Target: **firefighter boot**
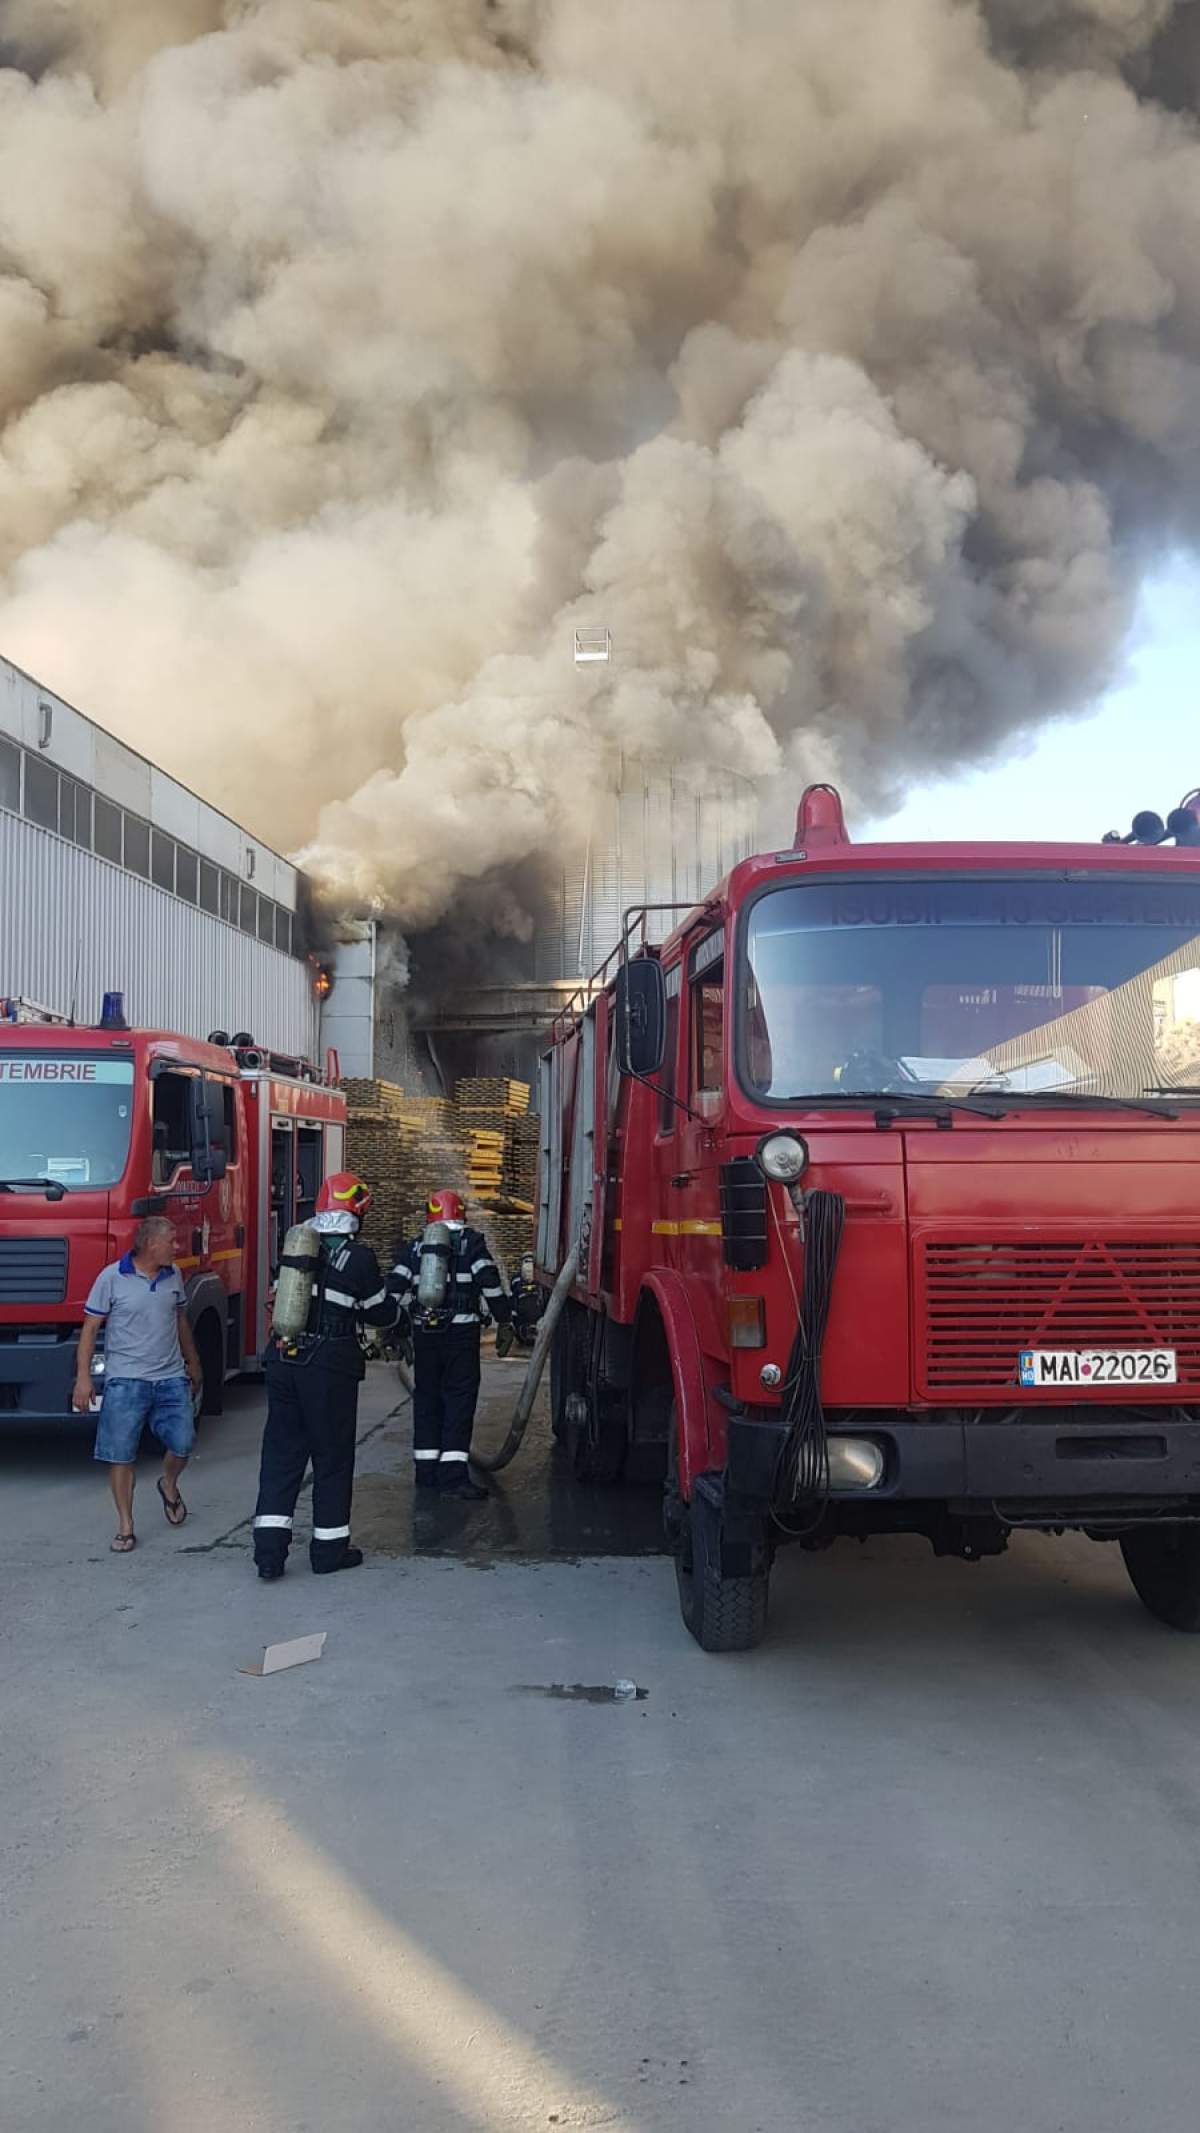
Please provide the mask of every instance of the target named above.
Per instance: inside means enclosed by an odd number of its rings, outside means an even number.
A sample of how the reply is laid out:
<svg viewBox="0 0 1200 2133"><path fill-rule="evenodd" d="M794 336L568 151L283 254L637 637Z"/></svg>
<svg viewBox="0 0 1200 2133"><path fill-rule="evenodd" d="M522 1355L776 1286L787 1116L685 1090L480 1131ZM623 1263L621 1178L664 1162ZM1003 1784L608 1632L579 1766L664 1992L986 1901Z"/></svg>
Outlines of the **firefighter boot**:
<svg viewBox="0 0 1200 2133"><path fill-rule="evenodd" d="M477 1503L489 1500L490 1491L473 1480L467 1459L443 1456L439 1466L440 1485L443 1496L462 1502Z"/></svg>
<svg viewBox="0 0 1200 2133"><path fill-rule="evenodd" d="M319 1560L315 1559L315 1550L310 1553L311 1566L314 1574L330 1574L337 1571L360 1567L365 1557L361 1548L347 1546L339 1555L333 1556L325 1555Z"/></svg>

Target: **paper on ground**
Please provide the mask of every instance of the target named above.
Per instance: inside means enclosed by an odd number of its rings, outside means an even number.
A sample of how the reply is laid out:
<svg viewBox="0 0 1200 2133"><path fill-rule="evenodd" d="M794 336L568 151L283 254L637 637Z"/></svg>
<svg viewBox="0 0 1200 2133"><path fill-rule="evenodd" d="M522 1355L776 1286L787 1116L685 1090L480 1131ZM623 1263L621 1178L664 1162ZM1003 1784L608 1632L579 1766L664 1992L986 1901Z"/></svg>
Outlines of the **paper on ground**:
<svg viewBox="0 0 1200 2133"><path fill-rule="evenodd" d="M264 1648L262 1662L249 1664L238 1669L245 1674L259 1677L319 1659L323 1651L327 1632L322 1632L273 1644Z"/></svg>

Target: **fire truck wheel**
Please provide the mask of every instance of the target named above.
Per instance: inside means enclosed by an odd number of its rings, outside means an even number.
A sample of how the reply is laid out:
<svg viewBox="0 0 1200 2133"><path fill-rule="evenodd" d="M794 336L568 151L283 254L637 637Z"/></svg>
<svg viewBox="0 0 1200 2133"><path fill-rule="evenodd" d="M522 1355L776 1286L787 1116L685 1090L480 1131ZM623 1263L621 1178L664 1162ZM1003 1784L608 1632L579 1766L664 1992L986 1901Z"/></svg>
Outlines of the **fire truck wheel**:
<svg viewBox="0 0 1200 2133"><path fill-rule="evenodd" d="M716 1654L751 1650L762 1641L766 1625L770 1570L765 1554L762 1566L743 1576L722 1575L720 1513L698 1488L689 1503L682 1503L676 1492L677 1518L665 1517L669 1534L674 1526L676 1571L680 1608L684 1624L703 1650ZM668 1476L667 1503L670 1507L673 1476Z"/></svg>
<svg viewBox="0 0 1200 2133"><path fill-rule="evenodd" d="M550 1406L553 1435L559 1444L565 1444L567 1436L566 1401L573 1388L570 1374L571 1352L570 1325L570 1304L562 1313L553 1332L549 1365L550 1383Z"/></svg>
<svg viewBox="0 0 1200 2133"><path fill-rule="evenodd" d="M620 1477L626 1450L626 1435L621 1417L611 1412L609 1403L603 1400L598 1408L589 1384L589 1354L593 1328L588 1312L569 1301L556 1327L551 1350L551 1417L554 1436L567 1453L575 1480L586 1483L613 1482Z"/></svg>
<svg viewBox="0 0 1200 2133"><path fill-rule="evenodd" d="M1120 1543L1125 1565L1136 1593L1149 1612L1166 1625L1189 1632L1200 1632L1200 1531L1194 1525L1142 1529L1124 1536Z"/></svg>
<svg viewBox="0 0 1200 2133"><path fill-rule="evenodd" d="M575 1480L585 1483L612 1483L620 1479L626 1451L625 1433L619 1418L606 1411L603 1406L597 1414L595 1401L585 1394L574 1393L568 1396L566 1407L566 1443Z"/></svg>
<svg viewBox="0 0 1200 2133"><path fill-rule="evenodd" d="M223 1413L225 1387L223 1346L219 1322L212 1312L206 1312L200 1319L195 1330L196 1345L203 1373L203 1391L200 1411L203 1416L214 1416Z"/></svg>

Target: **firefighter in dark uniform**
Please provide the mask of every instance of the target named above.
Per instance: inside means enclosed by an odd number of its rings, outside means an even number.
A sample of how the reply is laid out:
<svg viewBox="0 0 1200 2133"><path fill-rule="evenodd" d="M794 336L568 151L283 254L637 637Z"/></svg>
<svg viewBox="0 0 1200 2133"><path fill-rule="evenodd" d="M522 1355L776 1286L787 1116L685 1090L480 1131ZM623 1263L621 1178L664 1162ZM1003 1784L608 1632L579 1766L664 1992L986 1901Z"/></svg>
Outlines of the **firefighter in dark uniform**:
<svg viewBox="0 0 1200 2133"><path fill-rule="evenodd" d="M450 1238L445 1299L437 1309L423 1308L418 1299L418 1281L424 1238L416 1238L402 1251L391 1276L391 1286L411 1325L414 1362L414 1453L416 1486L469 1502L483 1501L489 1492L472 1481L469 1466L469 1452L481 1377L480 1340L485 1317L505 1325L511 1309L498 1271L482 1233L466 1226L466 1205L458 1193L444 1189L431 1195L426 1207L429 1224L445 1224Z"/></svg>
<svg viewBox="0 0 1200 2133"><path fill-rule="evenodd" d="M506 1357L518 1342L526 1348L532 1348L536 1342L537 1328L545 1309L546 1295L534 1279L535 1262L532 1253L523 1255L519 1272L511 1279L510 1292L511 1319L508 1325L498 1330L496 1344L498 1356Z"/></svg>
<svg viewBox="0 0 1200 2133"><path fill-rule="evenodd" d="M310 1461L313 1471L311 1568L320 1574L359 1566L363 1551L350 1546L350 1516L354 1471L358 1390L366 1371L359 1327L383 1328L394 1324L397 1308L372 1250L354 1240L373 1196L364 1181L348 1173L336 1173L322 1185L311 1225L320 1239L307 1330L292 1340L273 1333L264 1359L268 1401L254 1529L254 1555L260 1579L275 1580L284 1574L297 1499Z"/></svg>

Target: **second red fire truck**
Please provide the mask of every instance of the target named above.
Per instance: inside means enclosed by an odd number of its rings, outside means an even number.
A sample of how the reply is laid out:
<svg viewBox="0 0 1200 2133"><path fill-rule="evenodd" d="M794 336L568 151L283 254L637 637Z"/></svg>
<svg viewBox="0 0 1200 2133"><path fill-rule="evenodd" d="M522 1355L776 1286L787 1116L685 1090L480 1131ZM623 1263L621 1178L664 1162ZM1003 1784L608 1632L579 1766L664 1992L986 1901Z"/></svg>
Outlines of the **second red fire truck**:
<svg viewBox="0 0 1200 2133"><path fill-rule="evenodd" d="M204 1412L220 1411L226 1377L257 1363L267 1336L269 1298L286 1229L312 1212L323 1177L343 1167L346 1110L335 1072L266 1053L245 1033L216 1033L205 1043L175 1033L127 1028L118 995L108 995L98 1027L82 1028L43 1018L0 1020L0 1427L70 1422L77 1341L87 1295L99 1269L129 1248L139 1219L160 1212L173 1221L191 1321L204 1371ZM97 1396L102 1386L103 1355L97 1364Z"/></svg>
<svg viewBox="0 0 1200 2133"><path fill-rule="evenodd" d="M1120 1545L1133 1585L1150 1612L1179 1628L1200 1629L1200 857L1195 804L1163 823L1139 816L1134 837L1102 844L853 846L830 788L805 794L793 849L746 860L654 946L651 914L631 914L619 956L560 1022L542 1071L539 1270L549 1282L578 1245L579 1277L553 1337L551 1389L555 1426L582 1478L661 1472L684 1622L706 1650L748 1648L763 1635L772 1562L783 1540L820 1548L841 1535L920 1532L938 1552L972 1559L1002 1551L1014 1529L1077 1530Z"/></svg>

